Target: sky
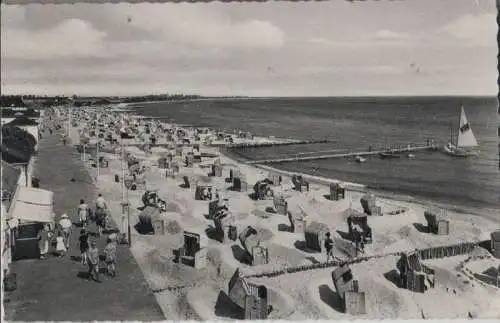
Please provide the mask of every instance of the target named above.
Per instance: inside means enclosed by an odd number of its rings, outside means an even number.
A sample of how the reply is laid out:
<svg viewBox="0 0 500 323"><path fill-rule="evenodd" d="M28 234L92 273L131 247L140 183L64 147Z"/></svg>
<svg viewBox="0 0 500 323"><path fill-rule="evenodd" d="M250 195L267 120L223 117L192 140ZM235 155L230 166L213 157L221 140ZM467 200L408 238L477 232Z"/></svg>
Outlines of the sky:
<svg viewBox="0 0 500 323"><path fill-rule="evenodd" d="M92 95L137 95L167 93L185 93L212 96L242 95L247 96L373 96L396 95L497 95L497 40L496 8L494 0L458 0L380 1L350 2L338 0L327 2L300 2L169 4L102 4L1 6L1 94Z"/></svg>

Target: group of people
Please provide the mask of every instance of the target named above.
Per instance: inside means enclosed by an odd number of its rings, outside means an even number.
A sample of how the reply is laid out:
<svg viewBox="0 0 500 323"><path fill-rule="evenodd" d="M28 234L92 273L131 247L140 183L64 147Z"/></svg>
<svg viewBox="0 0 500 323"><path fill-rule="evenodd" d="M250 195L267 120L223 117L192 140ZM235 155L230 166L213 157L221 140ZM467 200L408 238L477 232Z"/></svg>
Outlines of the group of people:
<svg viewBox="0 0 500 323"><path fill-rule="evenodd" d="M88 266L89 278L94 280L99 281L99 264L101 261L101 255L97 245L97 241L91 237L91 233L88 229L89 221L92 220L96 223L98 229L97 236L103 235L103 230L108 228L109 220L109 211L108 206L104 198L99 193L95 206L95 212L81 199L78 208L79 221L81 225L80 235L78 240L81 257L81 263ZM73 224L65 212L54 228L46 223L38 235L40 251L40 258L45 259L48 255L51 244L55 241L56 246L55 255L59 257L64 257L70 247L70 239L72 232ZM108 236L106 245L103 251L104 255L104 261L106 265L106 273L113 278L116 274L116 263L117 239L116 234L113 233Z"/></svg>
<svg viewBox="0 0 500 323"><path fill-rule="evenodd" d="M84 199L81 199L78 209L79 220L84 230L87 226L90 220L94 221L98 229L98 235L101 236L104 230L109 229L110 217L107 204L101 193L96 200L96 207L94 213L91 208L89 208Z"/></svg>
<svg viewBox="0 0 500 323"><path fill-rule="evenodd" d="M327 256L327 264L329 261L331 260L329 259L342 261L342 260L334 256L334 243L332 238L330 232L327 232L325 235L324 244L324 248L326 252ZM353 232L353 239L355 244L355 248L356 256L358 256L358 252L364 253L364 240L360 232L355 228Z"/></svg>
<svg viewBox="0 0 500 323"><path fill-rule="evenodd" d="M71 233L72 223L67 214L63 214L60 220L53 229L49 224L45 224L38 234L39 247L40 251L40 259L45 259L48 255L51 244L55 239L56 246L55 251L55 255L59 257L63 257L66 253L69 246L69 240Z"/></svg>
<svg viewBox="0 0 500 323"><path fill-rule="evenodd" d="M103 234L103 230L108 228L109 220L109 212L108 205L100 193L96 201L95 210L94 214L85 202L85 200L81 199L78 209L79 218L82 228L80 232L79 243L81 258L81 263L84 265L88 265L89 271L89 278L99 281L99 274L100 252L97 246L96 240L90 238L90 234L87 228L90 220L94 221L98 229L97 235L100 236ZM116 255L117 243L116 234L112 234L108 236L107 243L103 251L104 253L104 261L106 265L106 273L113 278L116 274Z"/></svg>

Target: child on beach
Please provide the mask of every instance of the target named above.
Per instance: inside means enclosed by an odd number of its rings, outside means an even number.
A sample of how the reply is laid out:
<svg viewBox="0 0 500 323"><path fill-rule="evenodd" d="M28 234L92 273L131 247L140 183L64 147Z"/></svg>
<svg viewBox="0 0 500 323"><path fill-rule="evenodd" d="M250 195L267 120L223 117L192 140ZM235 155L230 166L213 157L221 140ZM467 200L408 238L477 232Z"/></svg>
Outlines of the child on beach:
<svg viewBox="0 0 500 323"><path fill-rule="evenodd" d="M87 253L88 258L89 272L89 278L94 280L98 282L100 282L99 277L99 251L96 245L96 241L92 241Z"/></svg>
<svg viewBox="0 0 500 323"><path fill-rule="evenodd" d="M88 239L88 235L85 229L80 230L79 244L81 256L81 263L84 265L88 264L87 263L87 253L89 248Z"/></svg>
<svg viewBox="0 0 500 323"><path fill-rule="evenodd" d="M81 226L85 229L88 223L88 207L85 203L84 199L80 199L80 204L78 208L79 220L81 224Z"/></svg>
<svg viewBox="0 0 500 323"><path fill-rule="evenodd" d="M67 250L67 248L66 248L63 234L62 230L59 230L56 239L56 252L59 257L63 257L65 254Z"/></svg>
<svg viewBox="0 0 500 323"><path fill-rule="evenodd" d="M114 277L116 274L116 241L111 240L113 239L108 239L107 244L104 250L105 255L106 269L108 275Z"/></svg>

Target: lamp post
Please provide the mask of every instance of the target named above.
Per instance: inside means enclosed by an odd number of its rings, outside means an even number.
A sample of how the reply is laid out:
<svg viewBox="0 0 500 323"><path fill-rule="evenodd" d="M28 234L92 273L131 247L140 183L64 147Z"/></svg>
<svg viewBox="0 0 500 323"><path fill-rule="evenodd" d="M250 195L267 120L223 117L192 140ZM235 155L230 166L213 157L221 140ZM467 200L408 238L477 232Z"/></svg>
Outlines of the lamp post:
<svg viewBox="0 0 500 323"><path fill-rule="evenodd" d="M132 242L131 239L130 215L129 201L128 198L128 190L125 184L126 167L125 160L125 151L123 141L121 138L121 151L122 185L121 184L122 190L122 223L126 220L127 224L127 242L130 247ZM122 224L122 231L124 229L124 225Z"/></svg>
<svg viewBox="0 0 500 323"><path fill-rule="evenodd" d="M99 116L100 115L96 114L96 141L97 139L96 148L96 165L97 171L96 180L100 179L99 178L100 172L100 152L99 145L100 147L99 134Z"/></svg>

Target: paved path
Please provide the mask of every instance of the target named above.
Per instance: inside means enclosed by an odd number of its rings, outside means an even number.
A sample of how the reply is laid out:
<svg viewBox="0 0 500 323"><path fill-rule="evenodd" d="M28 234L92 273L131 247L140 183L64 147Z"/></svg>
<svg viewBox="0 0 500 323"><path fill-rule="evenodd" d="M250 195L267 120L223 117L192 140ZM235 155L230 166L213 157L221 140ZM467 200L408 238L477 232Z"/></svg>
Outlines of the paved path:
<svg viewBox="0 0 500 323"><path fill-rule="evenodd" d="M12 263L12 272L17 274L18 289L6 295L7 301L4 308L7 320L24 321L104 321L119 321L123 320L146 321L165 320L164 316L153 294L149 289L142 273L127 246L119 245L117 253L117 277L111 278L101 275L101 283L86 279L87 267L80 264L79 259L78 237L80 228L74 227L70 243L70 249L64 258L50 257L44 260L23 260ZM40 187L53 191L55 200L55 212L58 217L66 211L74 223L77 219L76 210L80 197L90 201L95 201L95 188L79 159L79 155L69 146L64 146L57 135L49 136L47 131L40 144L40 151L36 168L36 176L40 178ZM106 236L98 239L98 246L100 250L104 249ZM96 231L95 226L90 226L90 231ZM71 182L72 177L77 181Z"/></svg>

